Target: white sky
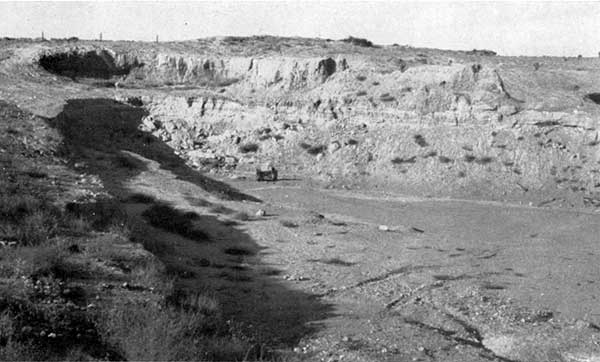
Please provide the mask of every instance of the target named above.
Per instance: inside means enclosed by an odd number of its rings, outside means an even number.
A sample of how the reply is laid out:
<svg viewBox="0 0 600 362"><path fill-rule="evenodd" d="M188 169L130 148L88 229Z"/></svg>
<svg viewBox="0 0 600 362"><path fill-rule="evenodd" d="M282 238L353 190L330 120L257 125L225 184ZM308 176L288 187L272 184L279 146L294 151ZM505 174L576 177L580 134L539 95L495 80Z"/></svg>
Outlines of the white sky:
<svg viewBox="0 0 600 362"><path fill-rule="evenodd" d="M152 40L158 33L160 40L184 40L219 35L269 35L315 37L339 39L349 35L367 38L378 44L406 44L414 46L469 50L474 48L494 50L503 55L572 55L597 56L600 49L600 2L484 2L364 1L360 2L338 1L285 2L281 1L259 2L238 1L202 2L123 2L0 2L0 36L23 37L39 37L43 30L47 38L76 36L85 39L97 38L101 31L104 39Z"/></svg>

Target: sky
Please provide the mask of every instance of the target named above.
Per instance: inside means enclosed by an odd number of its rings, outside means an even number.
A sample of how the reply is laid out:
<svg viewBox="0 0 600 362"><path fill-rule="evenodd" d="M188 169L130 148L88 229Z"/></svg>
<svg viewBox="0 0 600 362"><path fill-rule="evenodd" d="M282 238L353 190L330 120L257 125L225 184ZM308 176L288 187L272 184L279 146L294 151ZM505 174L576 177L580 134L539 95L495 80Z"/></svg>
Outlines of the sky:
<svg viewBox="0 0 600 362"><path fill-rule="evenodd" d="M220 1L216 2L134 1L5 2L0 0L0 36L19 37L40 37L42 30L47 38L59 38L75 36L84 39L95 39L102 33L105 40L154 40L158 34L160 40L184 40L223 35L267 35L313 37L340 39L350 35L368 39L378 44L394 44L457 50L490 49L504 55L598 56L600 49L600 2L559 1L555 2L443 1L263 1Z"/></svg>

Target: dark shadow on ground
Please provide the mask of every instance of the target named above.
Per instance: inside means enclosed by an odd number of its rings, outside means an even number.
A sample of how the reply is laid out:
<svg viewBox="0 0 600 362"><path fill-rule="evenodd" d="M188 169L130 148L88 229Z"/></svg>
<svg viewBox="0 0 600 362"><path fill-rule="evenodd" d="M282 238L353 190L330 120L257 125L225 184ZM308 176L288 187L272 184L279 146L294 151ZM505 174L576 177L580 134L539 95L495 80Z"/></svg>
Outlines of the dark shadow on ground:
<svg viewBox="0 0 600 362"><path fill-rule="evenodd" d="M51 125L59 130L65 139L61 152L75 163L84 162L88 167L86 171L99 175L107 187L112 191L121 184L124 168L128 173L127 177L133 177L145 169L133 160L129 160L120 151L129 151L158 162L162 168L173 172L178 178L196 184L211 193L225 199L261 202L252 196L244 194L226 184L207 177L189 168L181 158L175 154L172 148L151 134L138 130L138 126L147 114L145 108L135 107L109 99L77 99L68 101L63 110L57 117L49 121ZM115 171L115 160L120 168Z"/></svg>
<svg viewBox="0 0 600 362"><path fill-rule="evenodd" d="M143 108L135 107L108 99L79 99L68 101L62 112L48 123L59 130L64 139L60 150L72 165L85 164L83 172L98 175L109 192L123 200L123 206L129 215L143 219L150 224L151 233L133 236L134 240L143 244L163 261L169 274L176 279L176 295L172 296L175 301L183 295L191 293L209 293L222 303L223 316L259 344L274 348L294 347L304 337L317 331L320 326L314 322L325 319L333 313L331 305L323 303L312 294L290 289L283 282L276 268L261 263L260 256L261 246L239 227L244 223L256 221L225 219L226 208L221 216L199 215L193 211L194 205L188 210L181 210L165 203L160 203L148 196L131 194L124 186L126 182L146 169L145 163L120 151L129 151L159 163L161 168L169 170L180 179L192 183L221 198L238 201L261 201L228 185L205 176L189 168L168 145L152 135L137 129L146 112ZM152 214L146 211L153 208L160 212ZM208 202L202 206L213 206Z"/></svg>

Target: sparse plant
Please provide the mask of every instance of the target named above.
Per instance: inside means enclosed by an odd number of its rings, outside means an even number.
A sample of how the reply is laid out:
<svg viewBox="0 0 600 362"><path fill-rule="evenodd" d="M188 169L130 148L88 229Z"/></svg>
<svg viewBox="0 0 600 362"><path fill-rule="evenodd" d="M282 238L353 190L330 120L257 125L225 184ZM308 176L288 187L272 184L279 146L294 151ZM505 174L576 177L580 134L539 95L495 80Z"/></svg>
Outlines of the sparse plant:
<svg viewBox="0 0 600 362"><path fill-rule="evenodd" d="M280 223L283 226L289 228L297 228L299 225L296 223L292 221L286 220L281 220Z"/></svg>
<svg viewBox="0 0 600 362"><path fill-rule="evenodd" d="M254 255L255 253L249 249L237 247L228 247L230 248L226 248L223 252L226 254L230 255L241 256Z"/></svg>
<svg viewBox="0 0 600 362"><path fill-rule="evenodd" d="M312 155L317 155L324 152L326 150L326 146L324 145L318 145L310 147L306 150L307 152L308 153Z"/></svg>
<svg viewBox="0 0 600 362"><path fill-rule="evenodd" d="M124 199L125 202L131 203L150 204L154 202L155 201L153 197L145 194L139 193L135 193L131 195Z"/></svg>
<svg viewBox="0 0 600 362"><path fill-rule="evenodd" d="M476 163L483 165L488 164L492 162L493 162L494 158L489 156L483 156L485 157L478 158L476 161Z"/></svg>
<svg viewBox="0 0 600 362"><path fill-rule="evenodd" d="M236 220L243 221L247 221L251 219L250 215L248 213L241 211L242 212L237 212L232 215L232 218Z"/></svg>
<svg viewBox="0 0 600 362"><path fill-rule="evenodd" d="M105 341L116 349L123 359L132 360L187 360L192 361L201 359L216 360L242 360L248 347L244 341L233 338L225 332L219 325L225 325L222 321L218 311L214 311L210 305L203 306L191 304L187 307L166 306L153 303L138 304L133 303L115 305L103 311L102 317L97 324L97 328Z"/></svg>
<svg viewBox="0 0 600 362"><path fill-rule="evenodd" d="M142 213L142 216L146 218L151 225L168 231L176 233L191 239L203 241L209 241L210 237L203 231L194 226L191 220L184 213L166 205L154 205Z"/></svg>
<svg viewBox="0 0 600 362"><path fill-rule="evenodd" d="M210 211L213 213L222 214L231 214L235 212L235 211L223 205L217 205L213 207L212 207Z"/></svg>
<svg viewBox="0 0 600 362"><path fill-rule="evenodd" d="M333 258L318 259L314 261L317 261L326 264L332 265L345 266L346 267L355 265L356 263L345 261L337 257Z"/></svg>
<svg viewBox="0 0 600 362"><path fill-rule="evenodd" d="M240 145L239 150L242 153L246 153L257 152L259 148L258 144L254 143L248 143L246 144Z"/></svg>
<svg viewBox="0 0 600 362"><path fill-rule="evenodd" d="M476 160L476 157L472 155L468 154L464 156L465 163L466 162L470 163Z"/></svg>
<svg viewBox="0 0 600 362"><path fill-rule="evenodd" d="M299 145L301 148L306 150L311 148L311 145L305 142L301 142Z"/></svg>
<svg viewBox="0 0 600 362"><path fill-rule="evenodd" d="M438 160L442 163L448 163L452 162L452 159L442 155L441 154L438 158Z"/></svg>
<svg viewBox="0 0 600 362"><path fill-rule="evenodd" d="M115 164L120 167L130 170L137 170L141 168L142 168L142 166L140 162L136 160L135 160L130 156L123 154L118 154L115 158Z"/></svg>
<svg viewBox="0 0 600 362"><path fill-rule="evenodd" d="M416 162L416 156L411 156L413 157L407 158L396 157L391 160L391 162L394 164L399 165L407 163L412 164Z"/></svg>
<svg viewBox="0 0 600 362"><path fill-rule="evenodd" d="M349 43L353 45L364 47L374 47L374 44L370 41L364 38L358 38L351 36L341 40L343 42Z"/></svg>
<svg viewBox="0 0 600 362"><path fill-rule="evenodd" d="M395 97L394 97L388 93L385 93L380 95L380 100L384 102L391 102L395 101Z"/></svg>
<svg viewBox="0 0 600 362"><path fill-rule="evenodd" d="M423 136L419 134L417 134L413 136L415 143L421 147L428 147L429 145Z"/></svg>

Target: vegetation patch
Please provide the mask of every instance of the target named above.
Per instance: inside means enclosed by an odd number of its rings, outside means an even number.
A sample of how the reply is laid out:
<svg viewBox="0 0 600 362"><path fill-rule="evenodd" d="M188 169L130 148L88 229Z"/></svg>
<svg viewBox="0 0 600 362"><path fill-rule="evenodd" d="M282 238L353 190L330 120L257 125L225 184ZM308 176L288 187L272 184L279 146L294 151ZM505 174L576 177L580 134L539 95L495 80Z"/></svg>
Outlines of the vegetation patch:
<svg viewBox="0 0 600 362"><path fill-rule="evenodd" d="M248 213L241 211L240 212L236 212L231 216L236 220L243 221L247 221L251 219L250 215Z"/></svg>
<svg viewBox="0 0 600 362"><path fill-rule="evenodd" d="M306 150L307 152L308 153L312 155L317 155L324 152L326 150L326 146L324 145L318 145L310 147Z"/></svg>
<svg viewBox="0 0 600 362"><path fill-rule="evenodd" d="M346 267L355 265L357 263L345 261L339 258L335 257L334 258L316 259L308 260L310 261L314 261L319 262L330 265L344 266Z"/></svg>
<svg viewBox="0 0 600 362"><path fill-rule="evenodd" d="M252 255L256 254L252 251L248 249L235 247L229 247L231 248L227 248L223 251L225 254L239 256L246 256Z"/></svg>
<svg viewBox="0 0 600 362"><path fill-rule="evenodd" d="M442 163L446 164L452 162L453 160L451 158L441 155L439 157L438 155L438 160Z"/></svg>
<svg viewBox="0 0 600 362"><path fill-rule="evenodd" d="M306 150L306 152L312 155L316 155L322 153L326 150L326 146L324 145L317 145L313 146L307 143L303 142L302 141L299 145L302 149Z"/></svg>
<svg viewBox="0 0 600 362"><path fill-rule="evenodd" d="M380 100L384 102L392 102L396 100L395 97L394 97L388 93L385 93L380 95Z"/></svg>
<svg viewBox="0 0 600 362"><path fill-rule="evenodd" d="M229 208L223 205L217 205L213 207L209 210L213 213L222 214L231 214L235 212L235 210Z"/></svg>
<svg viewBox="0 0 600 362"><path fill-rule="evenodd" d="M477 158L474 156L469 154L464 156L464 161L469 163L474 162Z"/></svg>
<svg viewBox="0 0 600 362"><path fill-rule="evenodd" d="M124 154L120 154L116 155L114 160L116 165L119 167L124 168L130 170L135 170L144 169L143 165L140 161L136 160L132 157Z"/></svg>
<svg viewBox="0 0 600 362"><path fill-rule="evenodd" d="M176 233L184 237L200 241L210 241L209 235L203 231L198 229L189 218L184 213L169 206L160 204L158 205L154 205L142 213L142 215L152 226L171 232Z"/></svg>
<svg viewBox="0 0 600 362"><path fill-rule="evenodd" d="M493 162L494 158L489 156L483 156L485 157L481 157L476 160L476 163L483 165L488 164L492 162Z"/></svg>
<svg viewBox="0 0 600 362"><path fill-rule="evenodd" d="M374 44L370 41L364 38L358 38L351 36L348 37L341 40L342 42L349 43L356 46L365 47L374 47Z"/></svg>
<svg viewBox="0 0 600 362"><path fill-rule="evenodd" d="M154 202L154 198L148 195L140 193L135 193L122 200L125 202L129 203L150 204Z"/></svg>
<svg viewBox="0 0 600 362"><path fill-rule="evenodd" d="M297 228L299 225L297 223L287 220L281 220L280 223L283 226L289 228Z"/></svg>
<svg viewBox="0 0 600 362"><path fill-rule="evenodd" d="M392 162L392 163L396 165L407 164L412 164L416 163L416 156L411 156L413 157L407 158L396 157L390 161Z"/></svg>
<svg viewBox="0 0 600 362"><path fill-rule="evenodd" d="M299 145L299 147L305 150L307 150L311 148L311 145L305 142L301 142Z"/></svg>
<svg viewBox="0 0 600 362"><path fill-rule="evenodd" d="M242 153L248 153L257 152L259 148L258 144L254 143L246 143L248 144L244 144L239 147L239 151Z"/></svg>
<svg viewBox="0 0 600 362"><path fill-rule="evenodd" d="M428 143L422 135L418 134L413 136L413 141L414 139L415 143L421 147L428 147L429 145Z"/></svg>

